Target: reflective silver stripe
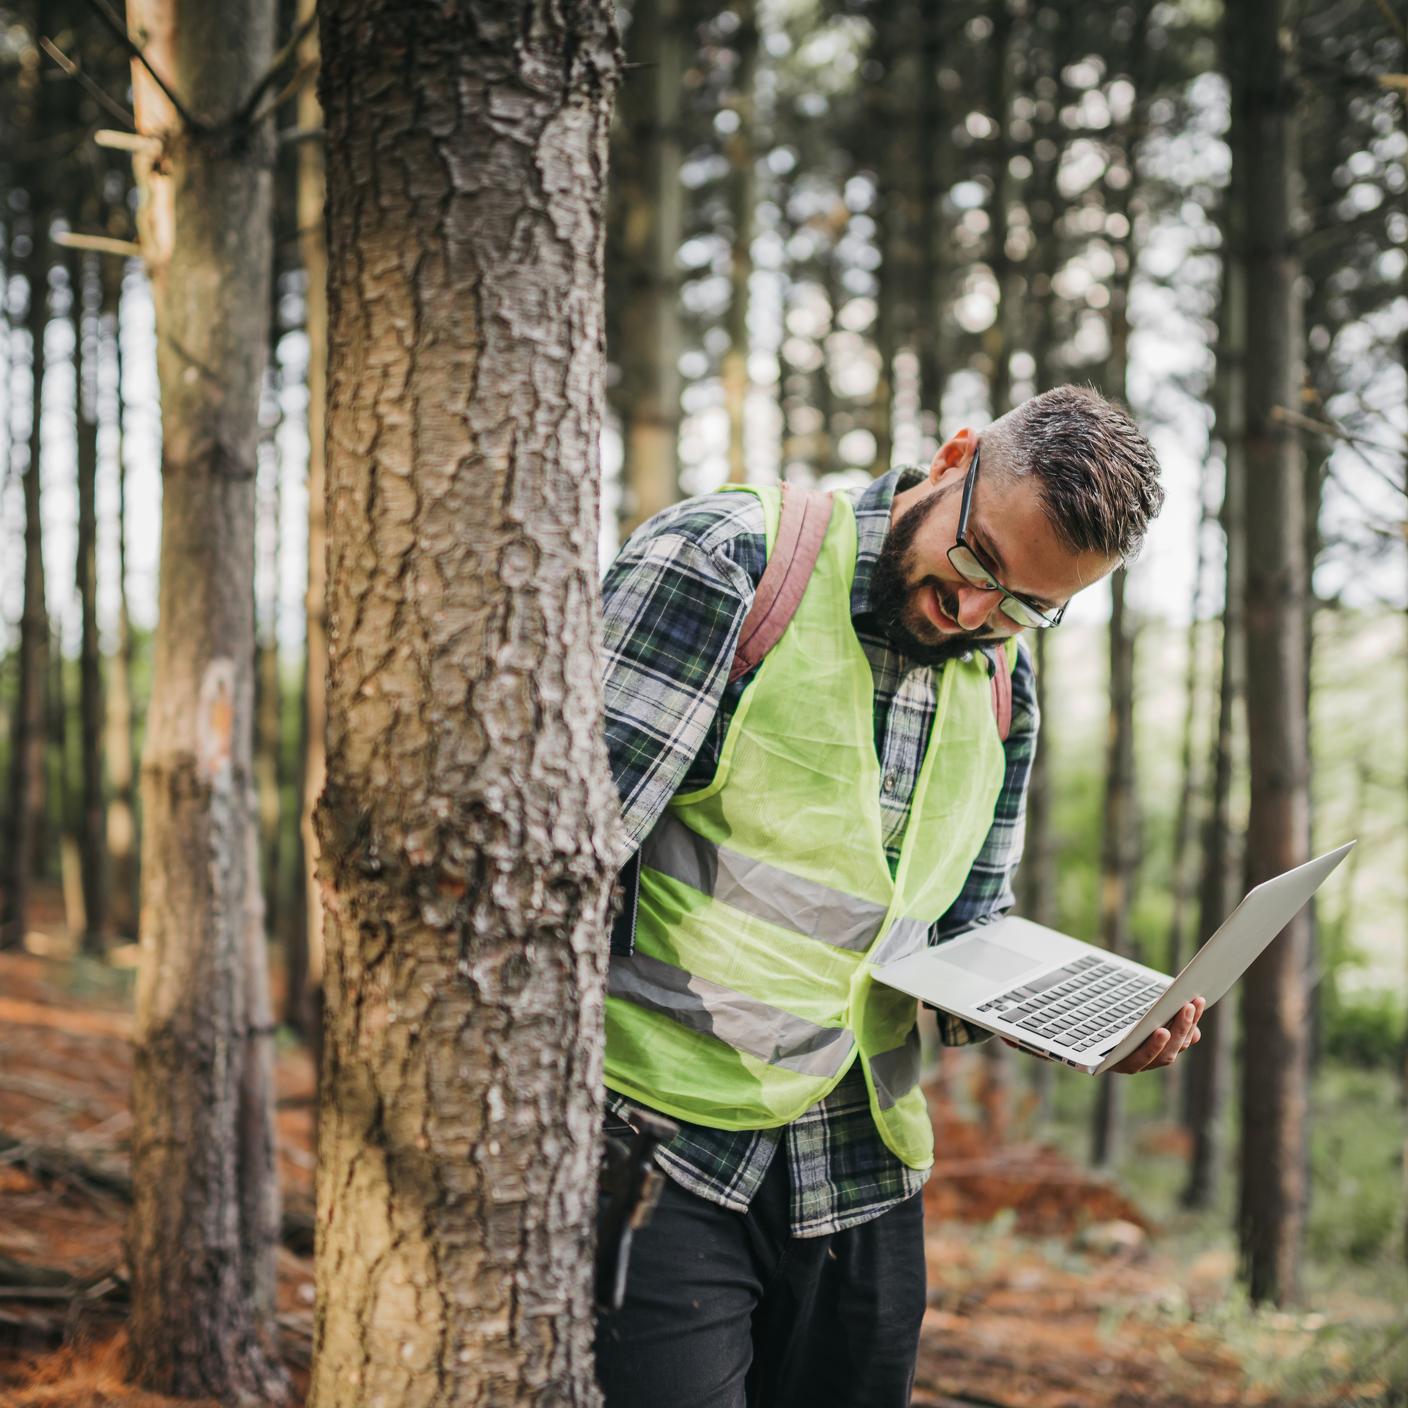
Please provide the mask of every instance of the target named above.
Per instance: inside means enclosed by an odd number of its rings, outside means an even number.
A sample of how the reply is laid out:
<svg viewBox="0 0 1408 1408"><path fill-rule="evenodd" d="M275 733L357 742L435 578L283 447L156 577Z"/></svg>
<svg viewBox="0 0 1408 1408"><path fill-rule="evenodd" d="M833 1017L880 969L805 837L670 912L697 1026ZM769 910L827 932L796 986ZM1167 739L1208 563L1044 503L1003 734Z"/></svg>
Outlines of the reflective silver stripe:
<svg viewBox="0 0 1408 1408"><path fill-rule="evenodd" d="M880 1109L889 1109L919 1083L921 1051L918 1026L912 1028L904 1045L869 1057L868 1062Z"/></svg>
<svg viewBox="0 0 1408 1408"><path fill-rule="evenodd" d="M920 920L901 916L895 920L885 938L871 957L871 962L878 965L900 960L918 951L924 946L930 926Z"/></svg>
<svg viewBox="0 0 1408 1408"><path fill-rule="evenodd" d="M643 864L732 908L835 947L862 953L869 948L884 921L886 906L858 898L711 842L666 812L641 847Z"/></svg>
<svg viewBox="0 0 1408 1408"><path fill-rule="evenodd" d="M613 958L609 966L607 992L614 997L624 998L770 1064L809 1076L831 1077L841 1070L855 1043L847 1028L822 1027L647 955L638 952L628 958Z"/></svg>

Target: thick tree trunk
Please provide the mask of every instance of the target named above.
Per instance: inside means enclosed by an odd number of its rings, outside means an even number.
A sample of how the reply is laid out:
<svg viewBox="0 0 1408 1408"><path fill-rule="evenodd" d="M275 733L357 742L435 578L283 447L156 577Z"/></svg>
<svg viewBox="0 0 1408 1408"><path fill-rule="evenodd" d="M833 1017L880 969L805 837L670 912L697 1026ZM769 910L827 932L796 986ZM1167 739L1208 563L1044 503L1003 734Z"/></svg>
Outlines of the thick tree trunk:
<svg viewBox="0 0 1408 1408"><path fill-rule="evenodd" d="M126 587L126 474L124 440L125 405L123 400L120 313L123 264L112 257L102 260L102 324L107 331L115 372L114 420L117 491L118 612L116 645L107 665L105 757L110 795L106 813L106 845L109 863L109 898L113 935L132 939L137 933L136 823L133 718L131 689L132 635Z"/></svg>
<svg viewBox="0 0 1408 1408"><path fill-rule="evenodd" d="M38 208L30 227L30 251L23 265L29 292L26 320L30 343L32 391L28 455L23 477L25 567L23 604L20 628L18 684L11 739L5 880L5 912L0 918L0 949L21 944L26 930L30 884L43 859L42 842L46 832L46 699L50 634L45 595L41 494L40 452L45 354L44 341L48 315L48 212Z"/></svg>
<svg viewBox="0 0 1408 1408"><path fill-rule="evenodd" d="M312 817L325 777L326 686L328 653L326 611L326 496L325 451L327 352L327 270L324 228L324 158L322 142L306 141L299 144L296 203L300 255L306 278L305 326L308 348L306 371L308 455L307 479L308 511L305 664L301 762L298 878L300 897L290 922L288 987L284 1020L312 1043L316 1069L321 1069L323 946L323 909L316 873L319 850ZM314 85L306 84L298 96L298 124L303 129L322 128L322 111ZM302 64L318 63L318 38L316 25L306 37L299 56ZM315 0L298 0L300 24L312 14Z"/></svg>
<svg viewBox="0 0 1408 1408"><path fill-rule="evenodd" d="M1275 417L1276 408L1295 405L1301 348L1297 258L1292 231L1296 148L1293 96L1280 39L1285 21L1285 0L1251 0L1234 12L1242 43L1234 69L1234 124L1243 134L1236 151L1247 158L1233 174L1233 189L1243 200L1248 326L1257 330L1257 355L1248 361L1245 381L1248 489L1246 609L1251 786L1247 870L1253 884L1300 863L1309 855L1308 738L1304 681L1305 649L1304 495L1302 454L1295 432ZM1308 1033L1306 980L1309 928L1303 911L1253 966L1243 983L1242 1153L1239 1227L1242 1268L1254 1301L1286 1302L1295 1298L1308 1189L1305 1173Z"/></svg>
<svg viewBox="0 0 1408 1408"><path fill-rule="evenodd" d="M731 170L729 203L732 228L729 307L725 323L730 345L723 358L722 377L725 406L729 423L729 481L735 483L746 483L745 431L746 409L750 384L748 323L756 178L756 106L754 90L759 40L755 0L743 0L733 8L740 21L732 41L738 59L732 85L734 95L730 106L739 122L725 144Z"/></svg>
<svg viewBox="0 0 1408 1408"><path fill-rule="evenodd" d="M269 128L232 130L231 118L267 68L273 50L273 7L268 0L236 0L214 7L185 0L130 0L128 20L153 64L196 113L199 129L187 127L139 63L131 70L138 130L162 141L160 159L136 158L143 199L140 229L155 302L162 412L163 519L153 685L142 765L144 836L141 923L144 955L137 990L134 1081L131 1351L134 1371L144 1385L172 1395L280 1398L284 1387L270 1348L274 1183L269 1081L272 1035L265 992L252 779L255 473L259 397L267 349L273 147Z"/></svg>
<svg viewBox="0 0 1408 1408"><path fill-rule="evenodd" d="M608 892L618 854L616 798L602 743L597 565L599 436L603 396L602 236L608 126L619 55L607 0L555 7L484 0L428 11L385 0L322 0L322 93L328 131L330 676L327 786L318 813L327 922L327 1027L319 1165L319 1285L311 1405L594 1403L591 1253L601 1092L601 1029Z"/></svg>
<svg viewBox="0 0 1408 1408"><path fill-rule="evenodd" d="M72 318L75 336L75 398L77 437L77 526L76 583L81 609L80 686L80 798L76 834L83 898L84 930L80 938L81 948L92 955L103 952L108 927L106 896L106 824L103 781L103 695L97 612L97 535L96 494L98 451L98 353L97 316L89 317L89 287L96 282L95 256L75 253L69 264L73 281Z"/></svg>
<svg viewBox="0 0 1408 1408"><path fill-rule="evenodd" d="M678 365L682 342L676 257L683 237L684 195L681 182L684 49L680 0L655 0L634 7L628 45L632 70L622 90L622 123L630 150L616 219L621 235L612 273L620 272L612 297L620 300L620 345L614 351L622 377L614 398L622 433L623 534L677 500L679 494L677 449L681 387Z"/></svg>

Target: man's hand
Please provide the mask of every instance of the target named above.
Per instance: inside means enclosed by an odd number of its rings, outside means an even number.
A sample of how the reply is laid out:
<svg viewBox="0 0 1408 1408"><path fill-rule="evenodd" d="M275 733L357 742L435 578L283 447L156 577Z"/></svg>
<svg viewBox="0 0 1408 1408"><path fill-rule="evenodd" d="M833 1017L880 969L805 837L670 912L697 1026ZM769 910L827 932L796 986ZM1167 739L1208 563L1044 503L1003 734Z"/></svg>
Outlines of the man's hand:
<svg viewBox="0 0 1408 1408"><path fill-rule="evenodd" d="M1117 1065L1109 1069L1114 1073L1131 1074L1150 1069L1159 1069L1171 1066L1180 1054L1202 1038L1198 1024L1206 1005L1205 999L1198 995L1178 1012L1167 1028L1157 1028L1143 1044ZM1019 1050L1018 1044L1003 1036L1002 1041ZM1053 1059L1043 1055L1040 1059Z"/></svg>
<svg viewBox="0 0 1408 1408"><path fill-rule="evenodd" d="M1197 1024L1206 1006L1205 999L1199 996L1188 1003L1178 1012L1168 1026L1156 1029L1140 1047L1111 1069L1113 1073L1132 1074L1148 1069L1166 1068L1172 1065L1181 1053L1200 1040L1200 1030Z"/></svg>

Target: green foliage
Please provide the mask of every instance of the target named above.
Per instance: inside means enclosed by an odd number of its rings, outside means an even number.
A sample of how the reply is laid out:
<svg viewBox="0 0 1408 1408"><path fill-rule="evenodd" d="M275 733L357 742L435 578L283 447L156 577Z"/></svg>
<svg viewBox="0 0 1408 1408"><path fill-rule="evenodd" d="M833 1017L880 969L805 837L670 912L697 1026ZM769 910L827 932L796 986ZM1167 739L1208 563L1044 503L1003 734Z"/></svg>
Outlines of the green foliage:
<svg viewBox="0 0 1408 1408"><path fill-rule="evenodd" d="M1324 1049L1327 1056L1340 1063L1361 1068L1392 1068L1401 1057L1405 1040L1405 1014L1401 1001L1391 994L1379 993L1374 995L1327 1002L1324 1017Z"/></svg>

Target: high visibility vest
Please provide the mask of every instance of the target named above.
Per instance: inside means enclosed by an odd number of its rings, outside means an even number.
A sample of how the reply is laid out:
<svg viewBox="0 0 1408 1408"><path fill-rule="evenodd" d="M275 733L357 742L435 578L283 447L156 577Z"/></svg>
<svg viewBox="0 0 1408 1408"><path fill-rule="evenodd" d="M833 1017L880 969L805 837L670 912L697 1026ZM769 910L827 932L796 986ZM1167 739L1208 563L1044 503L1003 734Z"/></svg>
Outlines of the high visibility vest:
<svg viewBox="0 0 1408 1408"><path fill-rule="evenodd" d="M879 1134L895 1155L914 1169L933 1163L932 1130L921 1091L916 1000L874 980L870 966L915 952L958 894L988 834L1005 771L987 664L981 652L943 667L937 706L897 865L892 875L883 844L880 768L874 745L874 678L851 621L851 593L858 545L854 510L846 496L836 495L822 550L794 619L739 698L713 779L703 788L675 796L643 847L635 953L611 960L606 1001L605 1083L616 1092L686 1121L724 1129L772 1128L790 1122L827 1095L859 1058ZM781 511L778 490L748 487L763 501L770 551Z"/></svg>

